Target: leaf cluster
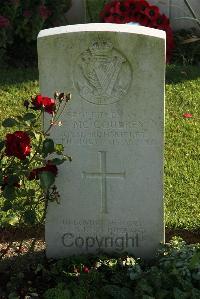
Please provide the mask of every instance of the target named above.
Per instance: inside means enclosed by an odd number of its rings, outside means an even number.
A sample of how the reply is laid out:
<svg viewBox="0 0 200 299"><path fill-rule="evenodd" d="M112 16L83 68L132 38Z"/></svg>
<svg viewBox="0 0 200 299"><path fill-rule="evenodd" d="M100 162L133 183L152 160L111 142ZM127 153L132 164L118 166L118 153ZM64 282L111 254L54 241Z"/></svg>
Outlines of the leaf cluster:
<svg viewBox="0 0 200 299"><path fill-rule="evenodd" d="M94 298L99 299L103 298L124 299L176 299L180 298L189 299L195 299L200 298L200 245L187 245L181 239L175 238L168 244L161 246L156 258L152 261L147 262L124 254L119 256L110 256L106 255L94 256L74 256L59 260L46 260L40 263L30 264L22 272L15 274L4 272L2 279L4 287L0 290L4 295L13 294L20 299L20 294L29 295L33 292L42 298L87 299Z"/></svg>
<svg viewBox="0 0 200 299"><path fill-rule="evenodd" d="M50 0L46 1L40 0L35 1L27 0L11 0L9 1L1 0L0 11L0 16L7 20L8 24L4 26L0 25L0 61L7 53L7 56L14 54L19 56L18 58L24 59L23 56L25 52L27 56L27 59L31 51L36 50L36 42L37 36L40 30L44 28L48 28L57 26L67 24L65 14L71 5L71 0ZM21 53L20 54L18 50L21 49ZM14 46L15 50L11 51ZM25 50L28 48L27 53Z"/></svg>

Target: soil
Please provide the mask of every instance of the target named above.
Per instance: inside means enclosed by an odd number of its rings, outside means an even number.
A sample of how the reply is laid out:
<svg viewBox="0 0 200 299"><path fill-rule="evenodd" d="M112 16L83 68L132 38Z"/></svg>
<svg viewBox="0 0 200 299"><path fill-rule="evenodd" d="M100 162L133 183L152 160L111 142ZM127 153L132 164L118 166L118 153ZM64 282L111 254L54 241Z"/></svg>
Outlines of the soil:
<svg viewBox="0 0 200 299"><path fill-rule="evenodd" d="M20 255L31 254L37 253L40 252L44 252L45 248L44 233L44 227L42 226L36 226L31 228L15 229L16 228L10 229L0 229L0 261L2 258L4 259L16 257Z"/></svg>

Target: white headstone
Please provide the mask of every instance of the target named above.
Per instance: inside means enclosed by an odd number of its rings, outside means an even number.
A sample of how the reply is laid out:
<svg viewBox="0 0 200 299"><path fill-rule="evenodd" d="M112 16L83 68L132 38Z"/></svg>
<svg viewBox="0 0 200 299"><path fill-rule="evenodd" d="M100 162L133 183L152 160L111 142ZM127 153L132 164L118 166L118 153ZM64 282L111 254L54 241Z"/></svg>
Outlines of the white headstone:
<svg viewBox="0 0 200 299"><path fill-rule="evenodd" d="M40 84L42 94L52 97L55 91L69 91L73 94L67 110L62 117L63 126L54 129L53 136L57 142L65 145L66 151L74 160L70 163L66 163L59 168L59 175L57 179L57 185L61 195L61 204L49 203L46 222L47 257L58 257L83 253L95 253L99 251L112 252L122 252L127 251L138 256L149 258L153 255L160 242L164 240L163 197L163 163L164 95L165 48L165 32L140 26L108 24L86 24L55 28L41 31L38 38L38 45Z"/></svg>

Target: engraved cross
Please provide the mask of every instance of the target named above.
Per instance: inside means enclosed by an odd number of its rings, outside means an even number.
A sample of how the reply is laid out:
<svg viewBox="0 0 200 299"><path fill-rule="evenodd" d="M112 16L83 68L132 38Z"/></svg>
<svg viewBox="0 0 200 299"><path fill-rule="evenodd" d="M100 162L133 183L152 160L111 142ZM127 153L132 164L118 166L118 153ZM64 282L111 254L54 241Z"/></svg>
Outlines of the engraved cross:
<svg viewBox="0 0 200 299"><path fill-rule="evenodd" d="M108 177L110 179L117 178L124 179L126 174L125 172L114 173L112 172L107 172L107 166L106 155L106 151L99 151L98 154L99 154L100 166L100 170L97 172L87 172L83 171L82 173L84 178L99 179L101 179L101 213L108 213L107 204L107 181Z"/></svg>

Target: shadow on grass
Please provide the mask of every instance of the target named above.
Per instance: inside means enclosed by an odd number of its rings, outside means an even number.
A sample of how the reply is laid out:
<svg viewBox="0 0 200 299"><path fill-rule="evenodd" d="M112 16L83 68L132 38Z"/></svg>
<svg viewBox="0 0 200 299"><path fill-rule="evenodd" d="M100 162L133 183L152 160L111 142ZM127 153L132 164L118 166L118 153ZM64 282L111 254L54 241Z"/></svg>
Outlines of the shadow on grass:
<svg viewBox="0 0 200 299"><path fill-rule="evenodd" d="M0 86L11 84L17 84L24 83L28 81L33 81L38 80L39 76L39 73L37 68L2 68L4 69L0 69ZM166 83L170 84L172 83L176 84L177 83L183 82L187 80L194 80L198 78L200 78L200 66L194 66L186 65L188 66L176 65L168 65L166 69Z"/></svg>
<svg viewBox="0 0 200 299"><path fill-rule="evenodd" d="M200 78L200 66L196 66L188 65L185 66L181 65L168 65L166 69L166 83L169 84L173 83L174 84L183 82L187 80L194 80L198 78Z"/></svg>
<svg viewBox="0 0 200 299"><path fill-rule="evenodd" d="M9 69L4 68L2 69L0 69L0 86L2 86L10 84L16 84L25 83L29 81L33 81L38 80L39 77L38 70L37 68L7 68Z"/></svg>

